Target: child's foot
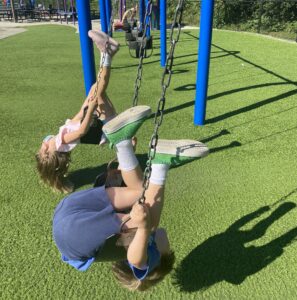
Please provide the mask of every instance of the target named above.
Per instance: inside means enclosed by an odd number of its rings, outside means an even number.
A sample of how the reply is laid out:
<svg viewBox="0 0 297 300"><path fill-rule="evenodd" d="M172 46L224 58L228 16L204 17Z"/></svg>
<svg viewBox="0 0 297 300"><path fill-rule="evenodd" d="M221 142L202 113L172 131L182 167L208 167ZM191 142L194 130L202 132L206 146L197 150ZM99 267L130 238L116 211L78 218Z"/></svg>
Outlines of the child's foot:
<svg viewBox="0 0 297 300"><path fill-rule="evenodd" d="M103 126L111 120L117 116L118 115L114 112L112 115L107 117L108 116L105 116L106 118L100 121L103 123ZM102 132L101 141L100 139L99 146L103 146L108 143L108 140L104 132Z"/></svg>
<svg viewBox="0 0 297 300"><path fill-rule="evenodd" d="M165 140L159 139L157 145L155 158L152 161L153 164L167 164L173 167L192 161L198 158L201 158L209 154L209 150L206 145L198 141L192 140Z"/></svg>
<svg viewBox="0 0 297 300"><path fill-rule="evenodd" d="M120 114L110 121L104 125L102 129L111 144L111 145L115 145L121 141L131 139L135 134L147 117L151 115L151 110L149 106L136 106L127 110Z"/></svg>
<svg viewBox="0 0 297 300"><path fill-rule="evenodd" d="M108 35L101 31L89 30L88 34L89 36L93 41L96 45L99 50L103 53L107 53L111 56L114 56L119 49L119 44L117 41L110 37Z"/></svg>

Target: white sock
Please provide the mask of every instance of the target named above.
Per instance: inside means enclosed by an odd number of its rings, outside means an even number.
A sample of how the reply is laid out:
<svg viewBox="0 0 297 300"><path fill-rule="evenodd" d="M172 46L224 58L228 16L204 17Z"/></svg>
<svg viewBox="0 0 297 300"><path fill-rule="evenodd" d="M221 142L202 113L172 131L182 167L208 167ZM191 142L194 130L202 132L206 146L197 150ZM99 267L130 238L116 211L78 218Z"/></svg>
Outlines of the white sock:
<svg viewBox="0 0 297 300"><path fill-rule="evenodd" d="M169 169L169 165L165 164L152 164L152 170L150 180L150 182L154 184L163 186L165 184L167 173Z"/></svg>
<svg viewBox="0 0 297 300"><path fill-rule="evenodd" d="M132 140L125 140L116 144L117 156L119 164L119 168L124 171L130 171L136 168L137 167L139 163L135 155L132 143Z"/></svg>
<svg viewBox="0 0 297 300"><path fill-rule="evenodd" d="M102 66L102 63L104 57L103 67L109 67L111 66L112 58L108 53L101 53L100 66Z"/></svg>

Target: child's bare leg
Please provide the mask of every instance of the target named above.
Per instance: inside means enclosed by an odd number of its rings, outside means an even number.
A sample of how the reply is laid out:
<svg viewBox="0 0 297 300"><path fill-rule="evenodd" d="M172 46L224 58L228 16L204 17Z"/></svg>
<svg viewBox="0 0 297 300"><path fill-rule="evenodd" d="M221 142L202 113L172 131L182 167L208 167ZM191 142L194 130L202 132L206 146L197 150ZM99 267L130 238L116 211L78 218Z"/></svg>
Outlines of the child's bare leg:
<svg viewBox="0 0 297 300"><path fill-rule="evenodd" d="M131 208L136 201L140 198L141 194L141 189L133 189L126 187L111 187L106 189L106 191L112 204L116 211L120 212ZM134 226L129 226L132 227Z"/></svg>
<svg viewBox="0 0 297 300"><path fill-rule="evenodd" d="M116 210L124 209L132 206L140 197L142 193L142 176L138 161L134 153L133 147L131 139L144 121L151 113L150 107L144 106L137 106L127 110L116 117L105 125L104 124L103 130L111 144L115 145L118 159L123 178L127 185L127 189L119 188L112 188L108 190L111 201ZM155 157L152 162L152 170L148 189L145 194L146 200L146 204L151 208L152 224L153 229L156 229L159 223L163 205L164 191L164 187L167 173L171 165L177 166L177 165L191 161L197 158L202 157L208 154L208 148L203 144L199 142L190 140L177 140L173 141L159 140Z"/></svg>
<svg viewBox="0 0 297 300"><path fill-rule="evenodd" d="M128 186L127 188L123 188L117 187L107 188L106 191L112 204L116 211L122 211L131 208L140 198L142 194L143 190L142 186L140 185L136 188L132 188ZM145 193L145 203L150 209L152 230L156 230L159 224L163 206L164 194L164 188L165 180L163 184L155 184L151 181L147 190ZM124 172L125 176L129 178L131 175L134 180L136 174L132 174L136 171L136 169L129 172ZM133 228L136 226L131 220L126 224L126 228ZM166 177L167 172L169 168L165 167L164 177ZM154 164L152 168L154 171ZM123 220L126 218L123 216Z"/></svg>
<svg viewBox="0 0 297 300"><path fill-rule="evenodd" d="M93 90L92 96L97 98L98 106L98 110L100 113L100 120L108 120L116 114L114 107L106 93L110 77L112 57L114 56L119 49L119 43L113 39L109 37L103 32L91 30L89 32L89 36L93 41L96 45L101 55L100 67L98 71L97 81Z"/></svg>
<svg viewBox="0 0 297 300"><path fill-rule="evenodd" d="M114 118L103 126L103 131L112 145L115 145L117 156L119 163L119 167L121 170L123 179L127 186L127 188L114 188L106 189L109 195L112 203L116 210L121 210L129 208L139 199L142 191L142 172L137 159L135 155L132 140L132 138L146 118L151 114L151 109L147 106L141 106L137 107L131 108Z"/></svg>
<svg viewBox="0 0 297 300"><path fill-rule="evenodd" d="M99 71L96 83L92 86L92 88L88 97L96 97L98 105L98 111L100 115L100 119L103 120L107 120L114 116L115 116L116 112L114 107L110 99L107 95L106 91L108 86L110 77L111 69L110 67L102 67Z"/></svg>
<svg viewBox="0 0 297 300"><path fill-rule="evenodd" d="M154 231L158 228L160 220L163 207L164 199L165 183L165 181L163 185L157 185L150 182L149 186L145 194L145 203L150 209L152 231ZM166 173L167 174L167 170Z"/></svg>

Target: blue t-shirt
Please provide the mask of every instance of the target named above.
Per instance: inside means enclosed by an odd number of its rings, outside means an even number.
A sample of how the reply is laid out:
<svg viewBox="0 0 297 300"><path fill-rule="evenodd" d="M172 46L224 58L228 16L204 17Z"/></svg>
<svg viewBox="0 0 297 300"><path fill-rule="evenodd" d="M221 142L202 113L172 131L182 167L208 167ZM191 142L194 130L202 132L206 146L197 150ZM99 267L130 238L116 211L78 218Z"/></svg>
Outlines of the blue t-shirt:
<svg viewBox="0 0 297 300"><path fill-rule="evenodd" d="M86 260L71 260L67 258L67 257L62 254L61 258L63 262L67 263L75 268L80 271L86 271L91 265L95 260L95 257L92 257Z"/></svg>

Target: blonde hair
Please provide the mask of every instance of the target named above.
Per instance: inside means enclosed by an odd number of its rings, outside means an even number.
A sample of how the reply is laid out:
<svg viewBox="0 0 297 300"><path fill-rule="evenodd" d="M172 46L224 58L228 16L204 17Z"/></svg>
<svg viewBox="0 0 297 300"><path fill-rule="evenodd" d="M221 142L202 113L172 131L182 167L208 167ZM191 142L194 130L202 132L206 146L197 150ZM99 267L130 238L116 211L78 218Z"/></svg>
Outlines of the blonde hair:
<svg viewBox="0 0 297 300"><path fill-rule="evenodd" d="M69 164L71 160L70 157L70 152L59 152L55 151L53 154L42 157L38 153L35 155L37 163L37 169L40 176L43 182L51 187L56 191L64 193L69 193L73 191L73 184L66 178L66 174L68 170Z"/></svg>
<svg viewBox="0 0 297 300"><path fill-rule="evenodd" d="M124 287L132 291L144 291L150 288L158 283L163 280L166 275L170 273L173 268L174 263L175 259L175 255L173 251L166 254L162 254L159 266L158 266L150 273L149 273L145 279L141 281L136 279L132 271L128 265L126 261L122 261L116 262L112 264L112 270L115 277L120 283Z"/></svg>

